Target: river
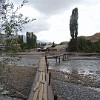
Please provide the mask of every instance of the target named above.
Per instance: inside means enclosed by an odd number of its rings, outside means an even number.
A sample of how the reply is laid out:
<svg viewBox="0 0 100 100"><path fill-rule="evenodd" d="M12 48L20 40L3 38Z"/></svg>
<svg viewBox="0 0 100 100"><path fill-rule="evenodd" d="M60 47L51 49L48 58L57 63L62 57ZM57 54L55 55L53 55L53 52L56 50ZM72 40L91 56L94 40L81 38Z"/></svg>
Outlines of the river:
<svg viewBox="0 0 100 100"><path fill-rule="evenodd" d="M100 78L100 58L94 57L71 57L70 59L65 61L61 61L59 65L59 63L56 63L55 59L48 59L49 67L51 69L53 69L63 71L69 73L73 70L73 69L78 71L79 74L83 74L86 75L90 74L93 75L97 75L96 71L97 73L98 71L98 77L96 78ZM28 55L26 56L21 56L21 58L19 60L15 58L15 60L13 60L9 61L9 63L7 64L12 65L23 66L38 67L39 59L42 57L38 55L39 56L35 55ZM0 62L3 58L5 57L0 57Z"/></svg>
<svg viewBox="0 0 100 100"><path fill-rule="evenodd" d="M71 57L70 59L65 61L61 61L60 64L55 62L57 61L54 59L48 59L49 67L50 69L59 70L64 72L71 73L71 72L73 69L78 71L79 74L90 75L96 76L96 79L99 80L100 80L100 58L94 57ZM17 58L14 59L16 60L10 60L8 63L8 65L12 65L23 66L38 67L39 59L42 57L38 55L24 55L20 57L19 56L19 60L17 56ZM2 61L3 58L9 58L7 57L0 57L0 61ZM6 99L9 100L11 99ZM98 71L98 75L97 73ZM2 100L4 100L3 98ZM13 100L12 98L11 100Z"/></svg>

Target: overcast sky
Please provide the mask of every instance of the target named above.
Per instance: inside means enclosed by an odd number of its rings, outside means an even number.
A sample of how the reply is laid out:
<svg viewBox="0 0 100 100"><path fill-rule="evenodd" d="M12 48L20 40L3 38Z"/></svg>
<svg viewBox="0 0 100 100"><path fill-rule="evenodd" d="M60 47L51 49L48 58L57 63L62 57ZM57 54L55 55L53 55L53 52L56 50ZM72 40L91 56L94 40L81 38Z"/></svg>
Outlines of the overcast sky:
<svg viewBox="0 0 100 100"><path fill-rule="evenodd" d="M36 18L36 20L26 25L25 26L23 30L22 34L24 34L28 31L30 32L34 32L34 34L36 34L38 40L48 41L52 42L59 43L63 41L69 41L71 37L70 36L69 26L69 22L72 11L75 7L78 7L78 11L79 15L78 22L79 26L78 33L79 36L83 35L85 36L89 36L95 34L96 32L100 32L100 0L28 0L28 3L21 9L21 13L22 13L30 18ZM13 2L16 6L20 4L24 0L9 0Z"/></svg>

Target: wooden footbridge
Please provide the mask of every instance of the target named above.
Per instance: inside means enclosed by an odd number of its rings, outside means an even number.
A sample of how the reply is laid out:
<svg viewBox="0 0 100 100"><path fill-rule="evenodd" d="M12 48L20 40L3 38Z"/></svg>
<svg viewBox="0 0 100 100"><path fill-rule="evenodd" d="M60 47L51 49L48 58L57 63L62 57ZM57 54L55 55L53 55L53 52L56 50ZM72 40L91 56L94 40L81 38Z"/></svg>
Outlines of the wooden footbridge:
<svg viewBox="0 0 100 100"><path fill-rule="evenodd" d="M73 53L69 53L65 52L66 53L62 52L57 52L55 53L56 52L48 54L47 55L47 59L55 59L57 64L58 61L60 64L62 58L62 61L68 60L71 55L75 55Z"/></svg>
<svg viewBox="0 0 100 100"><path fill-rule="evenodd" d="M51 74L50 72L49 74L48 67L47 60L45 56L43 57L42 57L39 63L39 66L36 74L35 79L32 86L30 96L29 94L28 100L57 100L57 97L55 96L54 95L52 87L50 82Z"/></svg>
<svg viewBox="0 0 100 100"><path fill-rule="evenodd" d="M57 95L54 95L54 94L50 80L51 78L51 73L49 73L48 68L48 64L47 59L50 59L55 58L56 59L56 63L58 58L60 64L60 60L61 56L63 61L64 60L67 58L68 60L69 54L67 53L63 53L65 54L59 54L51 55L47 56L47 55L42 57L40 60L37 72L35 77L35 81L34 79L30 94L28 98L28 100L57 100Z"/></svg>

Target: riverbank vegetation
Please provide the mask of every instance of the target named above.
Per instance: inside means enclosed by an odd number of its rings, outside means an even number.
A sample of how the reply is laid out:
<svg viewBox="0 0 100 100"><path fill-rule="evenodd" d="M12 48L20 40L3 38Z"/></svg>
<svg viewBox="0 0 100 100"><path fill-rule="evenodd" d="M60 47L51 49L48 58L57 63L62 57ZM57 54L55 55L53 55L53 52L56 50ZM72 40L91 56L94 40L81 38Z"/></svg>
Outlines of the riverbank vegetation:
<svg viewBox="0 0 100 100"><path fill-rule="evenodd" d="M90 40L87 40L83 37L79 37L78 36L77 40L76 44L77 42L76 48L76 52L80 52L91 53L100 53L100 39L95 42L91 42ZM69 48L68 46L70 52L71 51L75 51L73 47L74 43L74 41L72 42L71 40L69 43Z"/></svg>

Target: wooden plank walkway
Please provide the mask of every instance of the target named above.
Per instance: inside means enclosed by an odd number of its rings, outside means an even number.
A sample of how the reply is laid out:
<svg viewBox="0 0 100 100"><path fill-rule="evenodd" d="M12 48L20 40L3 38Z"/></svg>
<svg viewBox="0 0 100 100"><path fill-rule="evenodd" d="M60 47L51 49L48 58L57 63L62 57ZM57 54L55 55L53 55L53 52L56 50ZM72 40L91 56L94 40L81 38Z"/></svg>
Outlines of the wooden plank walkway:
<svg viewBox="0 0 100 100"><path fill-rule="evenodd" d="M45 58L46 57L42 57L40 61L38 69L36 74L35 79L32 86L30 95L29 96L28 100L54 100L54 96L51 84L50 85L49 72L47 70L48 66L47 68L47 62Z"/></svg>
<svg viewBox="0 0 100 100"><path fill-rule="evenodd" d="M61 60L62 58L62 61L69 60L69 58L70 58L72 54L70 53L60 53L62 54L59 53L57 54L51 55L47 55L47 59L55 59L57 64L58 61L60 64Z"/></svg>

